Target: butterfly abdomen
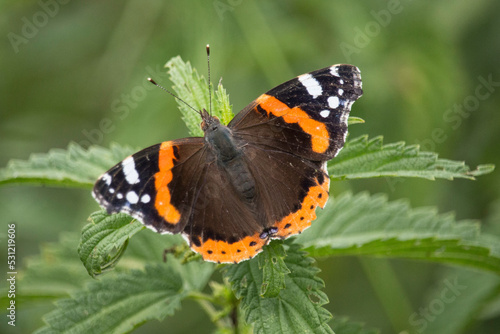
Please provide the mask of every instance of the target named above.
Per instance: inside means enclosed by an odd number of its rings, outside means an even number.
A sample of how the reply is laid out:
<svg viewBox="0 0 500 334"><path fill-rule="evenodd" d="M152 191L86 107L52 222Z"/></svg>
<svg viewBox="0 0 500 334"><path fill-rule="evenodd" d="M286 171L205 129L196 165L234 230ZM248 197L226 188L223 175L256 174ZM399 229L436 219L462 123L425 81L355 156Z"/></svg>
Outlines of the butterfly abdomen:
<svg viewBox="0 0 500 334"><path fill-rule="evenodd" d="M225 168L232 184L235 188L238 193L249 203L253 203L256 194L255 189L255 182L253 177L246 163L242 157L238 157L229 162L225 163Z"/></svg>

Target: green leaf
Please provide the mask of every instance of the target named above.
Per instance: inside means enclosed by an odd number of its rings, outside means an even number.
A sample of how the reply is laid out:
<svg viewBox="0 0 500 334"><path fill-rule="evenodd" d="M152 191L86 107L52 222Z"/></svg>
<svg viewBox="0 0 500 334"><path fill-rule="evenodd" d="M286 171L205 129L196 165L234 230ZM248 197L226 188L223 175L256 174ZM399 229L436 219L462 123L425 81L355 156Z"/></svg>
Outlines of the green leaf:
<svg viewBox="0 0 500 334"><path fill-rule="evenodd" d="M67 150L59 149L52 149L48 153L40 154L32 154L28 161L16 160L11 160L8 164L6 168L0 169L0 185L14 183L26 183L40 185L47 185L69 187L77 187L88 188L92 187L98 176L133 152L130 147L115 145L111 145L110 149L93 146L86 150L74 143L70 143Z"/></svg>
<svg viewBox="0 0 500 334"><path fill-rule="evenodd" d="M215 267L212 263L196 262L188 266L181 265L174 256L164 257L166 251L178 245L186 245L181 235L162 235L148 230L138 221L123 213L109 215L103 210L93 213L88 220L92 221L83 228L78 253L90 276L95 277L114 268L119 263L125 262L124 268L142 268L144 263L155 263L172 258L178 272L186 272L184 281L192 287L197 287L200 283L200 278L211 274ZM202 275L202 267L207 268L207 273ZM129 243L129 239L134 235L134 240Z"/></svg>
<svg viewBox="0 0 500 334"><path fill-rule="evenodd" d="M447 179L460 178L472 179L476 176L491 173L494 169L494 165L479 165L476 170L471 171L469 167L462 162L453 161L444 159L439 159L437 154L432 152L420 152L418 145L411 145L407 146L402 142L383 145L383 140L381 136L370 139L365 135L348 141L335 159L328 164L328 170L332 178L345 179L351 179L377 177L417 177L432 180L439 178Z"/></svg>
<svg viewBox="0 0 500 334"><path fill-rule="evenodd" d="M126 249L129 239L135 234L145 228L140 222L123 213L108 215L104 209L93 213L89 218L90 223L85 226L82 231L82 235L78 251L81 260L88 272L90 276L95 277L114 267Z"/></svg>
<svg viewBox="0 0 500 334"><path fill-rule="evenodd" d="M222 123L226 125L231 121L234 116L232 111L232 107L229 101L229 97L221 83L219 82L217 91L215 93L215 97L214 110L215 114L219 117Z"/></svg>
<svg viewBox="0 0 500 334"><path fill-rule="evenodd" d="M195 111L210 110L210 100L208 83L204 77L199 75L197 71L191 67L191 63L182 61L180 55L169 60L166 65L171 80L174 84L173 89L178 97L186 103L177 99L178 106L182 114L182 118L188 128L190 135L201 137L203 136L203 132L200 126L201 120L199 113ZM215 94L216 98L212 98L213 105L212 110L213 115L219 117L225 125L233 117L228 98L222 85L219 83L217 92ZM189 104L194 110L187 106L185 103Z"/></svg>
<svg viewBox="0 0 500 334"><path fill-rule="evenodd" d="M437 214L436 210L428 208L411 209L406 201L388 202L385 195L377 195L371 196L366 193L354 195L344 194L331 201L311 228L297 238L313 256L352 255L367 255L391 257L400 257L467 266L500 273L500 241L496 236L480 234L479 224L469 221L456 222L452 214Z"/></svg>
<svg viewBox="0 0 500 334"><path fill-rule="evenodd" d="M104 209L93 213L88 220L92 221L83 228L78 253L90 276L95 277L114 268L119 262L125 261L125 268L142 268L141 263L155 263L170 259L178 272L186 272L183 280L193 288L205 284L202 279L200 284L200 277L210 276L215 267L212 263L194 262L189 265L182 265L174 256L164 257L165 251L180 244L186 244L180 235L161 235L148 230L138 221L123 213L108 215ZM133 235L134 239L128 248L129 240Z"/></svg>
<svg viewBox="0 0 500 334"><path fill-rule="evenodd" d="M99 281L88 284L87 288L73 293L72 298L60 300L56 303L57 309L43 317L47 325L35 333L123 333L128 332L144 322L153 319L162 320L165 316L173 314L175 310L179 308L181 302L188 294L181 275L170 263L165 265L147 266L144 271L134 270L129 273L122 273L115 276L108 276Z"/></svg>
<svg viewBox="0 0 500 334"><path fill-rule="evenodd" d="M284 259L284 263L290 272L285 277L285 288L279 291L278 295L273 298L265 298L260 296L261 290L264 283L264 275L257 258L234 265L226 267L225 277L230 281L237 297L242 298L241 303L242 310L245 314L247 323L254 325L255 333L333 333L327 323L331 318L331 314L321 306L328 304L328 298L321 290L324 286L323 281L316 276L320 269L313 266L314 260L299 250L300 246L288 240L284 243L287 255Z"/></svg>
<svg viewBox="0 0 500 334"><path fill-rule="evenodd" d="M168 70L170 76L170 80L174 83L173 89L177 96L196 110L201 110L206 109L209 104L208 87L206 80L201 76L200 76L196 70L192 68L190 62L184 62L179 55L169 60L165 66ZM178 107L182 114L182 118L188 128L189 132L191 136L203 136L203 132L200 126L201 119L200 115L185 104L179 100L175 99L178 103Z"/></svg>
<svg viewBox="0 0 500 334"><path fill-rule="evenodd" d="M351 125L365 123L365 120L359 117L351 116L349 116L348 119L348 125Z"/></svg>
<svg viewBox="0 0 500 334"><path fill-rule="evenodd" d="M284 261L286 254L281 240L274 240L265 248L262 254L258 257L259 267L262 268L263 282L260 293L261 296L266 298L277 297L280 291L285 288L285 276L291 272L287 267Z"/></svg>
<svg viewBox="0 0 500 334"><path fill-rule="evenodd" d="M126 252L120 261L120 265L130 269L143 268L144 263L157 263L165 260L166 250L174 250L183 245L187 247L186 241L179 235L161 234L146 228L133 236L133 241L129 242Z"/></svg>

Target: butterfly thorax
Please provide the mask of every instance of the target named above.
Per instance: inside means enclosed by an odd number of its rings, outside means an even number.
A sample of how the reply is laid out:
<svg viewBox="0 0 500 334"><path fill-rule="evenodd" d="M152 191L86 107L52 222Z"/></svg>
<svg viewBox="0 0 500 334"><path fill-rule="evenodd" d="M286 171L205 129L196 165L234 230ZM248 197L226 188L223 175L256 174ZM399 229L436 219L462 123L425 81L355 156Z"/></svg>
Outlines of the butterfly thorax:
<svg viewBox="0 0 500 334"><path fill-rule="evenodd" d="M246 202L253 203L255 196L255 184L254 179L248 167L241 143L237 143L230 128L220 123L219 119L208 115L204 110L202 128L205 133L204 137L208 147L212 152L219 167L225 170L226 181L228 181L237 191Z"/></svg>

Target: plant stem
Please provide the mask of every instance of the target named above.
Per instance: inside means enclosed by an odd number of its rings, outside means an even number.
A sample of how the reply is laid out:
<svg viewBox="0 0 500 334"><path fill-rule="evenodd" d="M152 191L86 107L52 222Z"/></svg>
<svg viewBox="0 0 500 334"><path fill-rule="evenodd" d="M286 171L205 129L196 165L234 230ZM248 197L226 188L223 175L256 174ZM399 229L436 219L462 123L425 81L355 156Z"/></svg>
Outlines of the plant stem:
<svg viewBox="0 0 500 334"><path fill-rule="evenodd" d="M219 328L228 328L227 324L222 317L220 319L219 313L214 306L214 297L210 295L199 292L193 292L190 292L189 297L195 300L201 307L209 316L212 322Z"/></svg>
<svg viewBox="0 0 500 334"><path fill-rule="evenodd" d="M234 334L239 334L238 312L238 303L236 299L236 302L233 302L232 308L230 316L234 330Z"/></svg>

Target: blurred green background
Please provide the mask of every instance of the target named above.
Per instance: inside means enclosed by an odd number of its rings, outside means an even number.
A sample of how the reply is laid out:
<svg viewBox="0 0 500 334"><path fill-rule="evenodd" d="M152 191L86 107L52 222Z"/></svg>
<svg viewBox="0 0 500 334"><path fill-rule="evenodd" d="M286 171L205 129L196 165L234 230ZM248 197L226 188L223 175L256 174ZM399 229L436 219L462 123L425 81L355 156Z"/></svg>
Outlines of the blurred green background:
<svg viewBox="0 0 500 334"><path fill-rule="evenodd" d="M500 2L484 0L468 1L284 1L219 0L193 1L128 0L124 1L4 1L0 2L0 133L0 167L13 158L27 159L31 153L66 147L69 142L108 146L112 141L141 148L166 140L188 136L174 99L146 82L148 75L166 86L171 86L163 66L170 57L180 55L205 76L206 70L205 44L210 43L212 80L216 84L221 76L236 112L268 89L297 75L337 63L352 63L361 69L365 95L354 105L352 115L365 119L365 124L350 126L351 139L362 134L384 136L386 143L398 141L421 145L422 149L438 152L442 158L464 161L473 168L482 163L500 164L500 91ZM479 282L488 275L412 261L338 258L319 261L330 302L327 307L333 314L344 315L387 333L418 330L410 320L411 314L429 305L429 295L443 288L446 276ZM17 222L17 257L19 262L38 253L40 245L57 241L61 232L79 232L89 214L99 208L87 190L8 186L0 188L1 236L5 241L6 223ZM458 219L482 219L484 231L500 233L500 176L496 171L477 180L438 181L382 179L332 183L333 196L347 190L387 193L390 199L408 198L413 206L437 206L440 212L455 211ZM424 333L438 333L430 328L439 323L467 322L464 333L498 333L500 326L500 304L494 295L476 296L477 288L472 285L429 324ZM207 318L194 303L186 302L182 311L160 323L153 321L137 329L136 333L212 332ZM43 325L40 317L52 309L51 303L41 302L38 307L18 308L18 326L14 331L1 320L0 331L29 332ZM465 321L460 310L468 310L474 297L480 298L472 312L477 321ZM2 269L7 260L1 255ZM477 306L489 303L486 310Z"/></svg>

